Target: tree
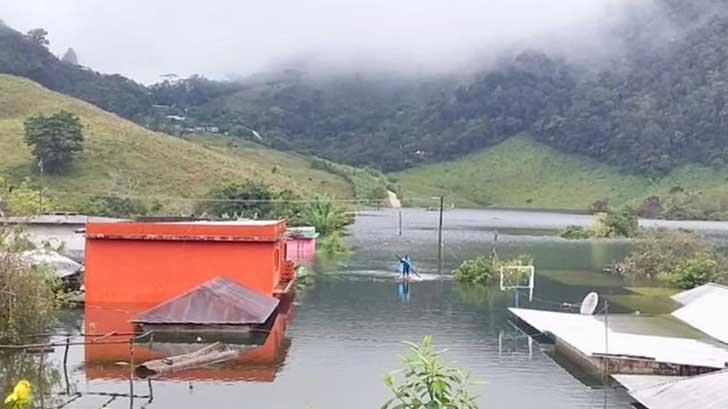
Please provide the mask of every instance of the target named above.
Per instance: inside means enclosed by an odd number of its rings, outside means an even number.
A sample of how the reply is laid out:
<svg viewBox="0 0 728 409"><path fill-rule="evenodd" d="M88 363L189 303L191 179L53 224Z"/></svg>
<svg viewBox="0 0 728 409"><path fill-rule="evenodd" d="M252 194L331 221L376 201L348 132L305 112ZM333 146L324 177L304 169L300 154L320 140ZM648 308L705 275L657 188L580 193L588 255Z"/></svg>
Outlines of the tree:
<svg viewBox="0 0 728 409"><path fill-rule="evenodd" d="M47 38L48 33L45 29L41 28L35 28L37 29L32 29L27 32L26 36L29 40L38 45L45 47L49 45L49 42Z"/></svg>
<svg viewBox="0 0 728 409"><path fill-rule="evenodd" d="M262 219L273 219L284 218L294 223L301 212L300 197L288 190L277 191L263 181L246 180L242 183L237 183L214 189L207 194L208 200L199 207L200 211L207 212L218 217L224 217Z"/></svg>
<svg viewBox="0 0 728 409"><path fill-rule="evenodd" d="M411 351L402 358L405 368L399 371L403 374L403 383L395 385L395 373L390 373L385 376L385 384L395 396L383 404L381 409L477 409L474 396L469 392L470 382L470 375L457 368L453 368L442 362L441 357L442 351L435 351L431 344L431 337L425 337L421 344L407 343Z"/></svg>
<svg viewBox="0 0 728 409"><path fill-rule="evenodd" d="M39 191L32 188L29 180L24 180L18 184L12 184L0 177L0 217L5 216L26 216L45 213L53 209L55 204L52 198L46 196L43 191Z"/></svg>
<svg viewBox="0 0 728 409"><path fill-rule="evenodd" d="M32 152L38 161L41 171L56 174L60 174L67 170L76 158L77 154L83 150L83 127L78 117L68 112L63 111L50 116L39 115L28 118L25 122L25 141L27 145L32 146Z"/></svg>
<svg viewBox="0 0 728 409"><path fill-rule="evenodd" d="M69 64L75 65L79 65L77 53L72 49L74 48L68 48L68 49L64 54L62 58L62 61Z"/></svg>
<svg viewBox="0 0 728 409"><path fill-rule="evenodd" d="M334 234L343 228L346 224L346 219L344 209L336 204L331 197L324 195L317 195L305 207L302 213L302 223L315 227L318 233L325 237Z"/></svg>
<svg viewBox="0 0 728 409"><path fill-rule="evenodd" d="M715 250L711 243L694 233L689 231L661 229L649 229L640 233L632 251L625 260L625 274L633 278L663 281L671 285L681 288L690 288L714 280L724 278L725 266L724 259Z"/></svg>

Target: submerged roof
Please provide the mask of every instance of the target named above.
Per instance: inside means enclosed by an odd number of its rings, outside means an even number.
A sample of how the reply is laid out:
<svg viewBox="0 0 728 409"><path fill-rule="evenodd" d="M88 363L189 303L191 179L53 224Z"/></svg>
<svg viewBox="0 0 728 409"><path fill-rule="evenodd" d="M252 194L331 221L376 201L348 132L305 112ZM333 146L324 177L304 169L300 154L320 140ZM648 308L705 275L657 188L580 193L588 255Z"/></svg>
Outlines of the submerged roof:
<svg viewBox="0 0 728 409"><path fill-rule="evenodd" d="M724 343L728 343L728 324L721 314L728 310L728 287L721 286L716 284L708 284L685 292L677 294L673 298L685 306L672 313L672 315L706 334L719 340Z"/></svg>
<svg viewBox="0 0 728 409"><path fill-rule="evenodd" d="M135 323L146 324L208 325L249 325L265 323L279 305L279 299L261 294L245 286L224 277L217 277L181 295L163 303L139 315L130 321Z"/></svg>
<svg viewBox="0 0 728 409"><path fill-rule="evenodd" d="M721 409L728 408L728 371L721 371L660 384L642 389L630 391L631 395L644 406L651 409Z"/></svg>
<svg viewBox="0 0 728 409"><path fill-rule="evenodd" d="M610 326L605 337L605 324L602 316L589 316L577 314L510 308L511 312L542 333L550 333L572 346L584 354L592 357L605 354L641 357L661 362L705 367L719 369L725 368L728 361L728 347L695 339L619 332Z"/></svg>

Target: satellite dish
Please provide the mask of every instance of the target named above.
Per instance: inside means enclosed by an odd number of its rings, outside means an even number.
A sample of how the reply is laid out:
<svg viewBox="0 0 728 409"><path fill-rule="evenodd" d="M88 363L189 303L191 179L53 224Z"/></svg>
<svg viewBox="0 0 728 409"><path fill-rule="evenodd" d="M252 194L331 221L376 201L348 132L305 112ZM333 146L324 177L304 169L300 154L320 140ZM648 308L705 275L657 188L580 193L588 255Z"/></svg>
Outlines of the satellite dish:
<svg viewBox="0 0 728 409"><path fill-rule="evenodd" d="M580 314L585 315L594 315L598 305L599 301L599 295L595 292L591 292L582 301L580 310Z"/></svg>

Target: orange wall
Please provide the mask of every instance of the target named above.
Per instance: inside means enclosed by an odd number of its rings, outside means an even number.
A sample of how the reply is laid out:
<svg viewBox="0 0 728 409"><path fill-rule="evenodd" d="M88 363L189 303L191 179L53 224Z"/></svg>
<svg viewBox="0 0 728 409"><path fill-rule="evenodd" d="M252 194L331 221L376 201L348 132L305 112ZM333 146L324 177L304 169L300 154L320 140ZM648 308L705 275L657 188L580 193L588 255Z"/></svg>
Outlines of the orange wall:
<svg viewBox="0 0 728 409"><path fill-rule="evenodd" d="M134 303L155 305L181 294L217 276L225 276L269 296L279 280L283 257L280 242L227 242L88 239L86 247L86 303ZM275 248L279 248L279 263L274 260Z"/></svg>

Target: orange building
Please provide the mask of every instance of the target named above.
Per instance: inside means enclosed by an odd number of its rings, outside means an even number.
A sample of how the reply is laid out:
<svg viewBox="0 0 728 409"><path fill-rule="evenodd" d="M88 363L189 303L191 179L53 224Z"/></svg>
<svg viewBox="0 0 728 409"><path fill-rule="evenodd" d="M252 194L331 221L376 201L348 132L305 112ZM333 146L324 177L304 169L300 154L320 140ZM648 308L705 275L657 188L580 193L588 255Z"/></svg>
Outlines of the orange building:
<svg viewBox="0 0 728 409"><path fill-rule="evenodd" d="M286 221L206 222L137 222L89 223L86 227L86 246L85 250L86 268L85 283L87 304L129 304L150 306L162 303L218 276L225 277L269 296L288 292L295 278L293 262L286 262Z"/></svg>

